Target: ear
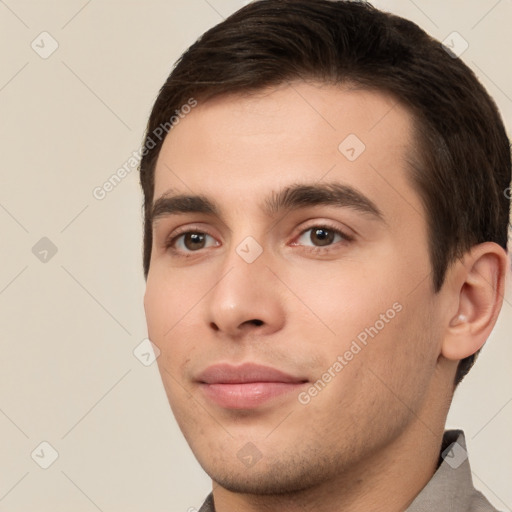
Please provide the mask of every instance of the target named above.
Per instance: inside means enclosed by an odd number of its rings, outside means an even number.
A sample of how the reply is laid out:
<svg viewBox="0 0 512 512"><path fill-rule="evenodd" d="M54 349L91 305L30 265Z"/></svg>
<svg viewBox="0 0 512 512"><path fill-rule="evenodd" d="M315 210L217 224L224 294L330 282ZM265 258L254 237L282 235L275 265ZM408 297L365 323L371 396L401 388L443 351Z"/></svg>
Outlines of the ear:
<svg viewBox="0 0 512 512"><path fill-rule="evenodd" d="M454 306L451 310L441 352L444 357L450 360L460 360L474 354L482 347L489 336L495 324L502 306L508 262L507 253L502 247L492 242L487 242L475 246L459 261L449 269L450 276L447 282L448 288L447 292L453 296L454 302L450 301Z"/></svg>

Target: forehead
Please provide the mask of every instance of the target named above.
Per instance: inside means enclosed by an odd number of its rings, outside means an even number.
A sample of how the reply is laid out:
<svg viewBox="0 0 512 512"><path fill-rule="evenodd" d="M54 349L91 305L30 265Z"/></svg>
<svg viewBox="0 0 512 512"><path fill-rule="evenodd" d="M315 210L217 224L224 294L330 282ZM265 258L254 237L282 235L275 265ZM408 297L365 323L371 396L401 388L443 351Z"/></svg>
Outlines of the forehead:
<svg viewBox="0 0 512 512"><path fill-rule="evenodd" d="M418 214L422 206L408 179L410 168L408 157L413 151L413 119L407 110L391 96L380 92L316 83L292 82L252 94L222 96L198 105L171 130L161 149L155 172L155 200L171 189L184 194L208 194L227 206L243 210L259 204L268 193L301 182L335 181L361 191L391 215L400 214L400 210L415 209Z"/></svg>

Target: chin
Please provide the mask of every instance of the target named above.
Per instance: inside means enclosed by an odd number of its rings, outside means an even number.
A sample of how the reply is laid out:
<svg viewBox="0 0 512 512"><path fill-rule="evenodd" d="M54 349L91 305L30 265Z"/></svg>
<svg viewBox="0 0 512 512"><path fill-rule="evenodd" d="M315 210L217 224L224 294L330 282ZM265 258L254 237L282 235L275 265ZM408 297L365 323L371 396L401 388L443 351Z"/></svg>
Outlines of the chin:
<svg viewBox="0 0 512 512"><path fill-rule="evenodd" d="M320 460L318 456L298 458L296 454L271 463L263 458L251 467L247 467L237 459L236 464L229 464L224 460L217 459L216 464L212 463L211 459L205 464L200 460L201 466L214 482L230 492L244 494L267 495L284 495L297 493L325 483L329 479L333 477L336 471L334 461Z"/></svg>
<svg viewBox="0 0 512 512"><path fill-rule="evenodd" d="M273 470L265 473L252 473L249 469L245 474L241 475L240 473L228 475L225 472L221 475L209 475L216 484L231 492L239 494L270 495L285 495L304 491L316 484L312 482L308 482L299 476L288 475L284 478L282 474L278 475ZM241 473L245 473L243 469Z"/></svg>

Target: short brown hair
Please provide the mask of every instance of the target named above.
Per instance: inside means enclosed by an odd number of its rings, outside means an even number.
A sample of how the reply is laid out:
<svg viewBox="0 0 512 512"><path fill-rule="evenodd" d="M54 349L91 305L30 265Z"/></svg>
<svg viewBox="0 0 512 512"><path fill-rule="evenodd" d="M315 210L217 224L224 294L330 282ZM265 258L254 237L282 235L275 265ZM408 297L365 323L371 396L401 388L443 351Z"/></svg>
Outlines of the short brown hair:
<svg viewBox="0 0 512 512"><path fill-rule="evenodd" d="M148 122L140 171L140 180L144 195L144 238L143 263L145 279L149 271L152 242L151 208L153 203L155 166L164 138L153 141L151 136L159 126L169 126L169 120L191 97L203 102L216 96L255 91L295 79L312 79L334 84L351 83L363 88L389 93L410 110L415 122L418 155L410 157L411 179L422 200L427 216L433 289L437 292L441 289L448 266L476 244L491 240L506 249L510 202L505 193L511 178L510 144L496 105L469 67L411 21L378 10L366 2L335 0L256 0L238 11L200 37L181 57L158 94ZM476 354L459 362L455 383L459 383L472 366Z"/></svg>

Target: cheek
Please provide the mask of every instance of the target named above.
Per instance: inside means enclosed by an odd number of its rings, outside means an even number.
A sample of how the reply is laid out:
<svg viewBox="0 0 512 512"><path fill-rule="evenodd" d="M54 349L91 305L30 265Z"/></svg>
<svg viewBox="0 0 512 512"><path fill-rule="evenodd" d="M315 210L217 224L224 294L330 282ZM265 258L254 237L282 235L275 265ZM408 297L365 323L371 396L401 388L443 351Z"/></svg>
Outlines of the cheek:
<svg viewBox="0 0 512 512"><path fill-rule="evenodd" d="M192 307L195 299L194 286L187 286L187 283L177 279L175 275L171 275L168 271L161 271L156 267L149 272L144 299L144 306L148 328L156 339L162 341L172 335L186 319L187 313Z"/></svg>
<svg viewBox="0 0 512 512"><path fill-rule="evenodd" d="M168 312L172 310L172 297L164 292L163 286L156 286L155 280L150 274L146 286L146 291L144 297L144 308L149 337L160 349L162 343L165 331L165 327L168 323Z"/></svg>
<svg viewBox="0 0 512 512"><path fill-rule="evenodd" d="M147 283L144 299L144 305L149 339L157 346L160 351L157 364L166 395L173 412L178 414L180 404L187 401L187 395L181 382L182 378L179 366L183 364L184 352L184 344L179 342L179 335L181 324L180 320L183 316L176 293L167 286L156 280L151 277Z"/></svg>
<svg viewBox="0 0 512 512"><path fill-rule="evenodd" d="M435 320L431 306L432 296L429 279L424 279L418 287L401 270L405 264L397 258L377 258L366 265L359 262L341 261L329 268L318 267L315 273L299 273L293 277L296 293L321 322L314 319L315 328L311 327L310 333L316 332L316 339L321 338L323 343L315 349L321 352L322 367L316 370L326 371L340 356L344 356L342 365L351 367L349 372L342 372L345 376L336 380L345 386L355 378L367 373L368 382L373 382L378 377L371 375L371 369L398 391L410 381L416 381L419 387L434 369L437 358L436 334L432 331ZM295 320L303 325L305 316L301 315ZM303 332L307 331L305 324Z"/></svg>
<svg viewBox="0 0 512 512"><path fill-rule="evenodd" d="M171 286L162 279L158 279L153 276L148 276L144 301L144 306L149 339L160 349L160 355L157 360L164 383L170 380L170 376L166 375L166 371L173 375L177 372L173 367L180 359L179 355L181 348L181 344L176 342L185 323L187 309L183 306L186 302L185 292L178 294L176 286Z"/></svg>
<svg viewBox="0 0 512 512"><path fill-rule="evenodd" d="M438 354L438 335L432 310L429 305L429 289L418 290L413 294L401 294L397 303L400 309L379 332L374 338L368 338L368 345L365 349L364 370L375 392L402 409L405 403L411 410L420 408L429 390L429 384L436 369ZM378 328L383 324L374 325Z"/></svg>
<svg viewBox="0 0 512 512"><path fill-rule="evenodd" d="M362 339L367 329L374 331L375 323L379 332L388 328L399 315L404 296L398 279L388 279L391 270L378 265L371 265L358 261L341 260L329 265L319 265L306 271L301 270L289 275L286 280L294 283L294 293L301 301L318 319L318 326L326 336L327 344L331 341L335 348L341 348L360 334ZM304 323L304 307L301 308L299 317L294 320ZM290 315L294 315L293 307L289 306Z"/></svg>

